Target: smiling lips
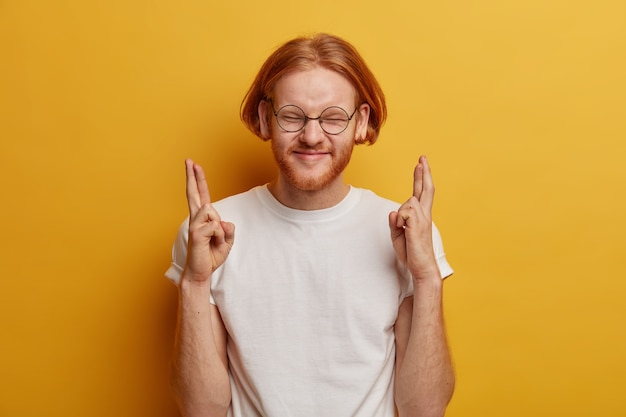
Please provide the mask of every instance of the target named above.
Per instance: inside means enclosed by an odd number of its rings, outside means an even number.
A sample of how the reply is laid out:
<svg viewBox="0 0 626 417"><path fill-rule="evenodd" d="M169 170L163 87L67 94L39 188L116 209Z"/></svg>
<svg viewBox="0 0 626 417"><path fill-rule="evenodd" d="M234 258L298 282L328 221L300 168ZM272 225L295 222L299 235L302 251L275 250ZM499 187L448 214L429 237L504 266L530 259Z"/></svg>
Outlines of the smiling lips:
<svg viewBox="0 0 626 417"><path fill-rule="evenodd" d="M302 149L296 149L291 152L297 158L304 161L317 161L331 154L331 152L326 150Z"/></svg>

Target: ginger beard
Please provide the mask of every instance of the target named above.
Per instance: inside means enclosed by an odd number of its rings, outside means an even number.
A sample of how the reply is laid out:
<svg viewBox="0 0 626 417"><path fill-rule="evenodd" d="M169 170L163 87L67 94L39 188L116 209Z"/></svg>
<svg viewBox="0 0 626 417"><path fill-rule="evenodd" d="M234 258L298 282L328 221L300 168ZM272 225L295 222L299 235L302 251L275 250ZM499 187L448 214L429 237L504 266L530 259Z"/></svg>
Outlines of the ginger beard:
<svg viewBox="0 0 626 417"><path fill-rule="evenodd" d="M316 161L314 167L306 167L302 162L295 160L293 153L299 149L311 149L297 143L286 149L281 148L279 141L271 140L271 145L273 154L281 174L287 182L296 188L303 191L318 191L324 189L335 181L343 172L347 166L350 160L354 146L354 141L350 141L346 143L338 142L341 146L328 149L329 154L324 159L330 158L330 164L326 161Z"/></svg>

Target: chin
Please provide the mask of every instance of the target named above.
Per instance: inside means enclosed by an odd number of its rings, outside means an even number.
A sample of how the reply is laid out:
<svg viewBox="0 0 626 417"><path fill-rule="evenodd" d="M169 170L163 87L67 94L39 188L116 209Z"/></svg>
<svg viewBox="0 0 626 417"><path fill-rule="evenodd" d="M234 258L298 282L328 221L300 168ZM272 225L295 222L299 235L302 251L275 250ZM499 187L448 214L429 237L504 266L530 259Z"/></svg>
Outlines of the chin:
<svg viewBox="0 0 626 417"><path fill-rule="evenodd" d="M336 175L329 175L329 174L318 176L314 176L304 177L291 174L286 174L287 181L292 184L296 188L303 191L320 191L328 187L338 178L338 174Z"/></svg>
<svg viewBox="0 0 626 417"><path fill-rule="evenodd" d="M279 167L282 174L287 181L299 190L308 191L319 191L328 188L337 182L340 178L343 171L347 165L348 160L344 158L340 160L331 161L331 163L319 164L315 166L302 166L296 163L291 163L286 160L279 161Z"/></svg>

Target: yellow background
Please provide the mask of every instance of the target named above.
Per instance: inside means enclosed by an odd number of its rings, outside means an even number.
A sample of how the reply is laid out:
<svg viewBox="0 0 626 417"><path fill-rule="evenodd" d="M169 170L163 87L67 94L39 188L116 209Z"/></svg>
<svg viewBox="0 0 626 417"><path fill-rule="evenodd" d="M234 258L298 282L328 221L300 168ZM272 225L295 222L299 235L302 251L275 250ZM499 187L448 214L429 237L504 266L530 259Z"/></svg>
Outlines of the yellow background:
<svg viewBox="0 0 626 417"><path fill-rule="evenodd" d="M409 197L412 168L421 152L429 155L437 186L436 217L456 276L446 282L446 314L458 377L457 390L447 416L625 416L626 410L625 240L626 188L626 3L620 0L576 1L517 0L501 1L355 1L275 2L0 0L0 208L2 284L0 307L0 416L177 416L166 382L176 307L176 289L164 278L176 229L186 214L183 159L192 156L205 166L214 198L220 198L270 179L274 171L268 147L245 130L238 120L239 103L263 60L279 43L300 34L325 30L345 37L359 48L387 92L390 116L377 145L357 149L347 180L398 201Z"/></svg>

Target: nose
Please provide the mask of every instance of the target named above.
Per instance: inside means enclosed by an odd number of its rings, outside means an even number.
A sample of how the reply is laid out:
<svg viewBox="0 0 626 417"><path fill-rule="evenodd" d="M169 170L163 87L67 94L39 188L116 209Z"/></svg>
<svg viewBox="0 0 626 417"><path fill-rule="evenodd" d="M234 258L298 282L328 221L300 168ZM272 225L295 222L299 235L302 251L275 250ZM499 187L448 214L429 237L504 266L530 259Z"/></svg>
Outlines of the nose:
<svg viewBox="0 0 626 417"><path fill-rule="evenodd" d="M306 122L301 132L300 141L306 144L311 147L313 147L323 141L325 136L320 124L318 118L309 118Z"/></svg>

